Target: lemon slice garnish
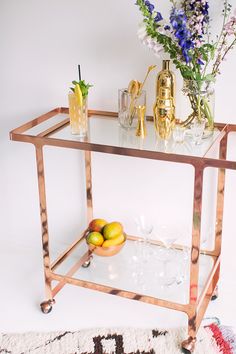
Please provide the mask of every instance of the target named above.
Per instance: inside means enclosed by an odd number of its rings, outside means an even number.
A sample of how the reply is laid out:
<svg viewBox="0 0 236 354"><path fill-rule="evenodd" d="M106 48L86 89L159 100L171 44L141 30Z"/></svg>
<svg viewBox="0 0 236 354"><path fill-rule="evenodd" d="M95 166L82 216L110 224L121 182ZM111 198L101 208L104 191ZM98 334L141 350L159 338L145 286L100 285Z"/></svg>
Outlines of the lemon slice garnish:
<svg viewBox="0 0 236 354"><path fill-rule="evenodd" d="M78 84L76 84L74 89L74 93L78 104L81 108L83 104L83 98L82 93L80 87L80 85Z"/></svg>

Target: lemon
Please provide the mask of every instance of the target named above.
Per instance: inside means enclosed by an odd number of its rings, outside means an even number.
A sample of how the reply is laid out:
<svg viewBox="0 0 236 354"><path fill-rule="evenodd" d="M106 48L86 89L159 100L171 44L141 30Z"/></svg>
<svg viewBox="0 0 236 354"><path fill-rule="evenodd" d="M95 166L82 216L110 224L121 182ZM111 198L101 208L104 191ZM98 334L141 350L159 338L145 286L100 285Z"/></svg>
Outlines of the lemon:
<svg viewBox="0 0 236 354"><path fill-rule="evenodd" d="M117 237L113 239L105 240L103 244L102 243L102 247L104 247L104 248L118 245L122 244L125 240L125 238L124 234L122 234Z"/></svg>
<svg viewBox="0 0 236 354"><path fill-rule="evenodd" d="M123 234L123 227L121 223L117 222L112 222L105 225L102 231L104 238L108 240L113 239Z"/></svg>
<svg viewBox="0 0 236 354"><path fill-rule="evenodd" d="M101 232L103 228L107 223L107 221L103 219L95 219L91 221L89 225L89 229L90 231L94 231Z"/></svg>
<svg viewBox="0 0 236 354"><path fill-rule="evenodd" d="M99 232L90 232L87 237L87 242L96 246L101 246L103 244L104 240L103 235Z"/></svg>
<svg viewBox="0 0 236 354"><path fill-rule="evenodd" d="M76 84L74 89L74 93L78 104L81 108L83 104L83 98L82 93L80 87L80 85L78 84Z"/></svg>

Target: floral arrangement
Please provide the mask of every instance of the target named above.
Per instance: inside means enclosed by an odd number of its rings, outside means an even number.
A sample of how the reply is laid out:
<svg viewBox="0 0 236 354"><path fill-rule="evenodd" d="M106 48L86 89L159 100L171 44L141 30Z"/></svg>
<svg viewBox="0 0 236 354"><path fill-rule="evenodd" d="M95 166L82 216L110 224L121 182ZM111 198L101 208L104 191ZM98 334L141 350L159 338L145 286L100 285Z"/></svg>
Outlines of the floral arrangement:
<svg viewBox="0 0 236 354"><path fill-rule="evenodd" d="M207 0L184 0L180 1L170 0L172 6L168 20L164 20L162 14L156 10L154 5L149 0L137 0L136 2L144 18L143 24L139 30L139 36L142 42L152 49L157 55L162 50L169 53L170 57L184 79L193 80L200 83L206 81L214 81L216 76L220 73L219 69L221 64L225 59L227 55L236 43L236 9L232 15L232 7L227 0L223 1L223 6L222 15L223 13L222 27L219 35L214 39L210 39L210 26L211 22L209 14L209 4Z"/></svg>
<svg viewBox="0 0 236 354"><path fill-rule="evenodd" d="M192 112L182 123L186 128L195 120L204 121L208 132L205 136L213 134L214 128L214 92L212 85L220 71L220 66L236 43L236 8L232 14L232 7L227 0L222 1L223 8L222 11L222 27L220 33L212 40L210 30L211 21L209 13L209 4L207 0L169 0L172 6L168 20L165 20L160 12L156 10L154 5L149 0L137 0L136 3L142 13L144 20L138 32L141 41L154 51L157 56L163 50L169 54L177 69L179 69L184 81L183 93L189 98Z"/></svg>

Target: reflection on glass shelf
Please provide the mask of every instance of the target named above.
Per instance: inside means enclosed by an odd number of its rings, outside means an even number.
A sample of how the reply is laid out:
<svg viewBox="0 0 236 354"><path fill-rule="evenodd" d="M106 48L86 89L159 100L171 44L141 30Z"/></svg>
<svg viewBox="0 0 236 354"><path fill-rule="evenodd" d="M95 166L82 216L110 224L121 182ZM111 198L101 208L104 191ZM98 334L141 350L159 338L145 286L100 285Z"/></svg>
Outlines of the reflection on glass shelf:
<svg viewBox="0 0 236 354"><path fill-rule="evenodd" d="M162 248L158 246L148 245L156 250L151 252L152 256L148 258L146 262L140 261L140 241L137 246L136 242L127 240L125 246L119 254L111 257L101 257L94 255L89 268L81 268L72 276L81 280L88 281L127 291L184 304L188 303L189 299L189 260L186 256L186 252L176 250L172 250L174 257L166 264L167 268L163 270L163 263L159 256L157 250ZM87 250L87 246L85 240L58 268L55 272L61 275L65 275L74 264ZM199 280L200 292L203 287L212 268L213 264L212 258L207 256L200 256L200 275ZM170 277L174 277L174 282L169 283L162 280L163 271Z"/></svg>
<svg viewBox="0 0 236 354"><path fill-rule="evenodd" d="M69 117L68 114L60 113L58 114L57 114L51 118L31 128L24 133L27 134L35 136L59 123L60 123L66 119L70 118Z"/></svg>
<svg viewBox="0 0 236 354"><path fill-rule="evenodd" d="M182 143L175 142L171 137L167 142L157 137L154 127L153 122L147 122L147 136L143 139L135 136L135 129L127 130L119 126L116 118L93 116L89 118L89 133L86 141L95 144L106 146L122 147L122 148L171 153L185 155L203 157L219 134L219 130L215 130L212 136L207 139L203 139L199 145L195 145L189 135L186 135L185 141ZM69 126L65 126L65 127L49 136L52 138L74 141L85 141L71 135Z"/></svg>

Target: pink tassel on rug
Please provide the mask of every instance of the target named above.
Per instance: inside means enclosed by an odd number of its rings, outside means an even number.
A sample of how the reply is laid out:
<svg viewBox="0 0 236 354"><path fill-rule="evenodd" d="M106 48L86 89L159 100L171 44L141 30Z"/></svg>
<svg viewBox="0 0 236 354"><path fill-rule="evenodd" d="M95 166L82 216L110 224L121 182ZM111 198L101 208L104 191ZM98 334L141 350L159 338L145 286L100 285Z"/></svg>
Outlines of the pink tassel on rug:
<svg viewBox="0 0 236 354"><path fill-rule="evenodd" d="M223 326L219 326L214 323L208 326L207 326L211 331L214 339L217 345L217 347L220 353L225 354L236 354L236 343L235 336L231 328L229 327Z"/></svg>

